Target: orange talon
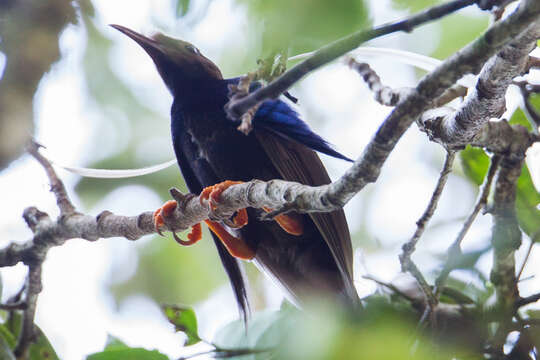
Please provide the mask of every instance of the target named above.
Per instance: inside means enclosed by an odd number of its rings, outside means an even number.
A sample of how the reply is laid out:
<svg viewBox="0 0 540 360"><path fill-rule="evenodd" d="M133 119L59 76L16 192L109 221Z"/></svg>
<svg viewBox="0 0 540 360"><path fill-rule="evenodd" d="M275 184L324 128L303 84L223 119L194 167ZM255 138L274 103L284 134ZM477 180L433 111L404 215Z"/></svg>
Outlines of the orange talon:
<svg viewBox="0 0 540 360"><path fill-rule="evenodd" d="M198 223L191 227L191 231L190 232L187 236L188 240L187 241L180 239L173 231L173 236L176 242L183 246L189 246L194 244L200 240L202 239L202 230L201 225L202 224Z"/></svg>
<svg viewBox="0 0 540 360"><path fill-rule="evenodd" d="M233 218L233 223L235 228L240 228L248 224L248 218L247 211L245 208L237 211L236 215Z"/></svg>
<svg viewBox="0 0 540 360"><path fill-rule="evenodd" d="M287 214L283 214L275 216L274 219L279 225L283 230L292 235L298 236L303 234L304 224L301 215L292 213ZM269 212L273 211L272 209L267 207L263 207L263 211Z"/></svg>
<svg viewBox="0 0 540 360"><path fill-rule="evenodd" d="M226 180L226 181L204 188L200 195L200 199L201 205L204 200L208 200L211 210L216 210L220 195L224 191L230 186L243 183L242 181L238 181ZM232 220L233 220L234 228L240 228L244 226L248 223L248 218L246 209L239 209L237 213Z"/></svg>
<svg viewBox="0 0 540 360"><path fill-rule="evenodd" d="M189 240L193 243L194 243L202 239L202 228L200 223L196 223L198 224L193 225L190 232L187 236L188 240Z"/></svg>
<svg viewBox="0 0 540 360"><path fill-rule="evenodd" d="M170 200L163 204L163 205L161 208L161 215L165 217L169 217L177 207L177 202L174 200Z"/></svg>
<svg viewBox="0 0 540 360"><path fill-rule="evenodd" d="M163 217L169 217L176 208L177 206L177 202L173 200L169 200L154 212L153 217L154 222L154 226L159 235L163 235L160 228L165 225Z"/></svg>
<svg viewBox="0 0 540 360"><path fill-rule="evenodd" d="M205 220L205 222L212 232L219 238L230 254L234 257L245 260L249 260L254 259L255 253L247 244L243 239L232 236L223 226L216 222L209 220Z"/></svg>
<svg viewBox="0 0 540 360"><path fill-rule="evenodd" d="M158 208L153 214L154 225L156 232L160 235L162 235L162 233L160 229L160 227L164 225L164 222L162 217L161 216L161 208Z"/></svg>

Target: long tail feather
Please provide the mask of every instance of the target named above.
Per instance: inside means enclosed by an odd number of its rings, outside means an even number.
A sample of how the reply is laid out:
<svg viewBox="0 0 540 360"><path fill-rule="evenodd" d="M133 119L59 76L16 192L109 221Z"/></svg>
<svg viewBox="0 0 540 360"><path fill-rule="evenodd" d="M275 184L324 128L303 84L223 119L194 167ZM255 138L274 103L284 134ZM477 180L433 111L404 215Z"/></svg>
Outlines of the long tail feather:
<svg viewBox="0 0 540 360"><path fill-rule="evenodd" d="M246 323L249 315L249 307L246 288L244 278L238 261L232 257L219 239L215 234L211 233L213 237L222 263L230 280L241 317Z"/></svg>
<svg viewBox="0 0 540 360"><path fill-rule="evenodd" d="M149 174L157 172L176 164L178 160L174 159L168 160L170 161L147 167L135 169L100 169L90 168L74 167L60 164L56 161L52 161L53 164L64 169L65 170L84 177L97 178L106 178L110 179L135 177Z"/></svg>

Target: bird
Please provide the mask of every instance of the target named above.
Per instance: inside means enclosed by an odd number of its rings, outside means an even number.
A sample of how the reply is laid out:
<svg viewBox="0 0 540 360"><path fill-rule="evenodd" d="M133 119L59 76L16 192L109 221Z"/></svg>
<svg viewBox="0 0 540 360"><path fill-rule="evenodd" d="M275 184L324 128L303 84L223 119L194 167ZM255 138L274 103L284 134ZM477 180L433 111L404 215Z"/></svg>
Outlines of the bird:
<svg viewBox="0 0 540 360"><path fill-rule="evenodd" d="M253 130L247 135L237 130L237 123L227 118L224 107L228 100L230 86L238 84L239 78L224 79L218 67L193 44L158 33L148 37L121 25L110 25L136 42L152 59L158 72L173 98L171 109L171 124L172 142L179 167L189 191L211 201L211 206L219 206L219 194L229 186L254 179L264 180L283 179L313 186L327 184L331 181L316 151L347 161L352 160L338 152L324 139L312 131L291 106L281 99L266 100L259 107L253 119ZM279 215L272 221L262 221L260 215L273 209L248 208L237 212L231 221L205 221L209 228L225 271L228 275L241 316L246 319L250 312L246 285L240 263L249 260L281 286L287 298L301 307L314 295L333 299L354 307L358 306L359 300L353 281L353 251L347 222L343 211L304 214L294 213ZM158 231L163 224L163 215L176 207L176 202L169 201L156 211L154 220ZM201 239L201 228L199 224L192 228L187 240L175 239L183 245L192 245Z"/></svg>

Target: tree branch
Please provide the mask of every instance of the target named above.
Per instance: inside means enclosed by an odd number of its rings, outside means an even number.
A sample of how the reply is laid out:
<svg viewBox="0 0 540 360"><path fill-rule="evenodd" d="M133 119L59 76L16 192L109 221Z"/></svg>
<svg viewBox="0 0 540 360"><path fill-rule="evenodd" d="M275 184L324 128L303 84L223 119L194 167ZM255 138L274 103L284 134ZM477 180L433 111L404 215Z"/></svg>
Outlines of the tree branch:
<svg viewBox="0 0 540 360"><path fill-rule="evenodd" d="M482 209L486 206L491 187L491 185L497 170L500 163L500 155L492 157L490 166L482 187L481 193L471 214L468 216L456 238L450 247L449 247L447 252L448 256L441 272L435 282L435 290L434 292L437 299L440 294L449 275L454 268L454 264L461 254L461 244L465 236L481 209Z"/></svg>
<svg viewBox="0 0 540 360"><path fill-rule="evenodd" d="M499 311L500 325L493 339L493 348L502 354L505 341L510 328L512 318L516 310L515 304L520 300L515 271L515 251L521 246L521 233L518 223L515 206L517 181L520 176L525 153L521 154L512 154L503 158L496 178L493 205L490 211L493 217L492 237L491 241L493 248L493 266L490 276L490 280L494 284L497 303L497 307Z"/></svg>
<svg viewBox="0 0 540 360"><path fill-rule="evenodd" d="M529 53L536 45L536 41L540 34L540 20L532 24L512 42L507 45L484 65L479 77L475 88L456 111L450 108L440 108L426 111L419 120L419 127L428 134L431 140L438 142L446 146L459 147L470 142L482 126L492 118L498 118L505 112L505 95L508 87L512 82L513 78L520 75L526 67Z"/></svg>
<svg viewBox="0 0 540 360"><path fill-rule="evenodd" d="M267 86L261 88L246 96L233 99L227 104L225 108L228 115L231 120L239 120L244 113L249 109L267 99L276 98L307 74L347 53L367 41L381 36L400 31L410 32L416 27L423 24L445 16L467 6L474 4L476 0L455 0L444 4L435 6L401 21L386 24L367 30L360 31L338 40L319 49L312 56L298 64L273 81Z"/></svg>
<svg viewBox="0 0 540 360"><path fill-rule="evenodd" d="M426 309L428 309L431 313L437 304L437 300L432 291L429 285L422 274L414 263L411 258L413 252L415 251L416 245L423 233L427 224L433 215L452 168L452 167L455 156L455 151L449 151L442 169L436 186L426 210L417 222L417 228L411 239L402 246L403 253L399 256L401 264L402 270L411 273L418 283L421 289L424 294L427 305Z"/></svg>

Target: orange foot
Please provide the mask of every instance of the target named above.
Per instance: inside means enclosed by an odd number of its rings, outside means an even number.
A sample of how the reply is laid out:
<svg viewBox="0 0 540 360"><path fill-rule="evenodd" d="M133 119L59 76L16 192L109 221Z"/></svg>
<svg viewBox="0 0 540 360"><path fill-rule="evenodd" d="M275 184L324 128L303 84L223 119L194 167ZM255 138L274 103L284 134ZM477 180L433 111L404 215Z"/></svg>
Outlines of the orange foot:
<svg viewBox="0 0 540 360"><path fill-rule="evenodd" d="M177 202L173 200L168 200L162 207L157 209L153 214L154 224L156 230L158 234L162 235L161 228L165 224L163 218L170 216L177 206ZM173 231L173 236L176 241L180 244L186 246L191 245L202 239L202 235L201 224L199 223L192 226L191 231L187 236L188 240L187 241L180 239Z"/></svg>
<svg viewBox="0 0 540 360"><path fill-rule="evenodd" d="M217 222L209 220L205 220L205 222L209 228L221 241L227 249L230 254L234 257L245 260L250 260L255 256L255 252L249 247L245 241L230 234L222 225ZM218 205L221 193L231 186L242 183L241 181L234 181L229 180L204 188L200 195L200 201L208 200L211 210L216 210ZM246 208L237 211L236 215L233 218L231 223L227 225L233 228L240 228L244 226L248 223L248 218Z"/></svg>
<svg viewBox="0 0 540 360"><path fill-rule="evenodd" d="M303 234L304 225L302 217L300 214L291 213L289 214L283 214L275 216L274 219L280 226L283 230L292 235L298 236ZM269 212L274 211L271 209L266 207L262 207L264 211Z"/></svg>
<svg viewBox="0 0 540 360"><path fill-rule="evenodd" d="M216 222L209 220L205 220L205 222L211 231L220 239L223 244L227 249L231 256L241 259L245 260L249 260L253 259L255 255L255 251L249 247L249 246L243 239L235 237L228 232L223 226Z"/></svg>
<svg viewBox="0 0 540 360"><path fill-rule="evenodd" d="M216 210L220 195L224 191L230 186L243 183L240 181L236 181L226 180L226 181L204 188L200 195L200 200L202 205L203 200L208 200L211 210ZM236 215L233 217L231 227L236 228L240 228L244 226L248 223L248 218L246 208L237 211Z"/></svg>

